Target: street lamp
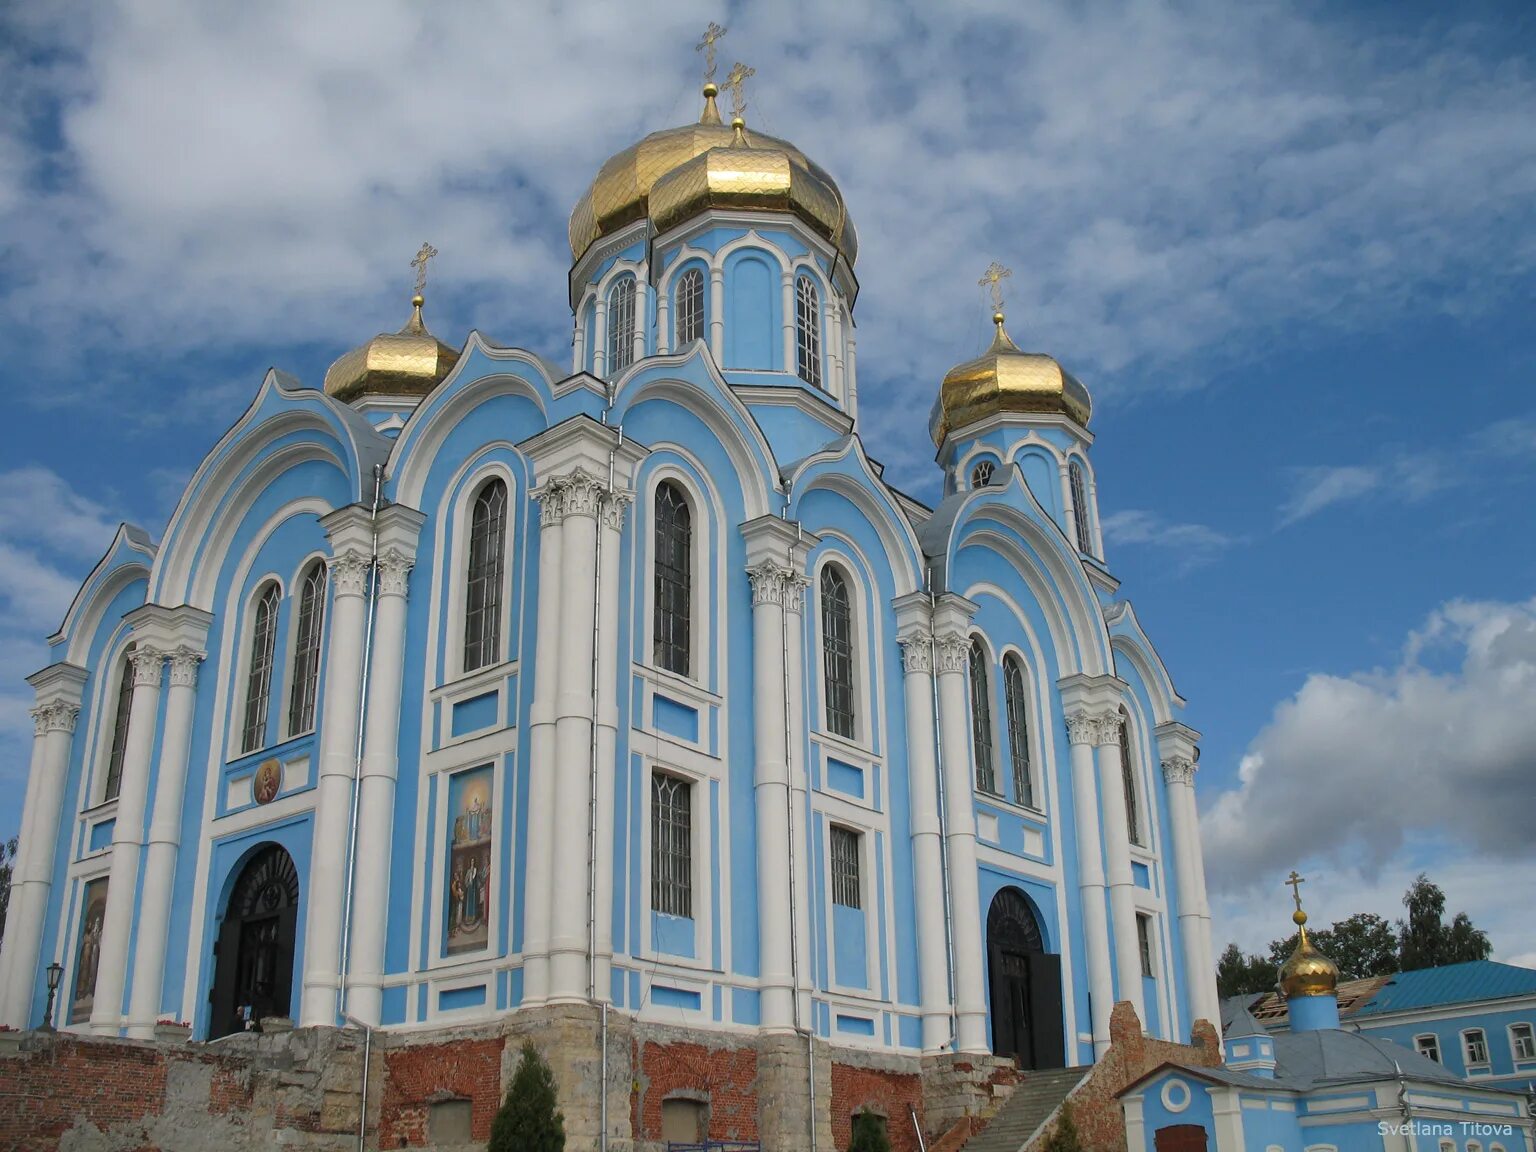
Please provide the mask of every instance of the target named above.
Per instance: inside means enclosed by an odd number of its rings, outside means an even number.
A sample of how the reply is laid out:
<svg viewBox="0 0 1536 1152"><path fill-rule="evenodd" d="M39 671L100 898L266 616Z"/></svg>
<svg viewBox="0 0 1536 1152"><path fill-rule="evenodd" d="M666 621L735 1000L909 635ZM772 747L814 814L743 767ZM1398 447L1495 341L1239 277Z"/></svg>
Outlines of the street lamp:
<svg viewBox="0 0 1536 1152"><path fill-rule="evenodd" d="M47 1031L54 1031L53 1014L56 994L61 980L63 969L62 965L56 961L49 965L46 971L47 975L48 998L46 1003L45 1016L41 1029Z"/></svg>

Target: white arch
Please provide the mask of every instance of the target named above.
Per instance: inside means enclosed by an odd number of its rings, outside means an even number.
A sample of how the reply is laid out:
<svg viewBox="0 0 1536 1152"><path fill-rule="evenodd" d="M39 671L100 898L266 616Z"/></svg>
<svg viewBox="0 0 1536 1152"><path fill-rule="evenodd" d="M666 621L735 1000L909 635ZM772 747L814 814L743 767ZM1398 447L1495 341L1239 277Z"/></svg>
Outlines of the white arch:
<svg viewBox="0 0 1536 1152"><path fill-rule="evenodd" d="M125 524L119 526L111 546L77 591L59 627L50 640L64 638L66 642L60 660L83 667L87 665L92 640L102 623L107 607L124 588L138 580L149 581L155 557L155 548L140 530ZM142 558L124 559L130 553Z"/></svg>

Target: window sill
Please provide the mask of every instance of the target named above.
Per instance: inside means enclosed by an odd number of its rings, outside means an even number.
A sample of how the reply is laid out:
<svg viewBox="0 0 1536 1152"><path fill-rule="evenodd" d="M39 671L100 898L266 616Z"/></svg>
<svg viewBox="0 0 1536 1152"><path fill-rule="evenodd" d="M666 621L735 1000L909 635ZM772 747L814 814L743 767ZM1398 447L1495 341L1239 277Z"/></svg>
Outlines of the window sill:
<svg viewBox="0 0 1536 1152"><path fill-rule="evenodd" d="M884 758L862 743L818 728L811 733L814 741L845 758L851 759L868 768L882 764Z"/></svg>
<svg viewBox="0 0 1536 1152"><path fill-rule="evenodd" d="M649 682L656 688L673 693L701 706L720 706L723 702L723 697L709 690L698 680L665 670L653 664L636 661L633 665L634 673Z"/></svg>
<svg viewBox="0 0 1536 1152"><path fill-rule="evenodd" d="M105 818L115 817L119 801L117 796L81 810L79 814L82 819L91 822L97 822Z"/></svg>
<svg viewBox="0 0 1536 1152"><path fill-rule="evenodd" d="M996 795L976 789L973 794L977 801L993 806L1025 819L1044 825L1048 822L1048 815L1044 810L1016 803L1004 796Z"/></svg>
<svg viewBox="0 0 1536 1152"><path fill-rule="evenodd" d="M430 698L434 701L448 695L456 695L463 692L470 692L490 686L517 670L517 660L506 660L479 668L471 672L457 674L454 678L445 681L431 692Z"/></svg>

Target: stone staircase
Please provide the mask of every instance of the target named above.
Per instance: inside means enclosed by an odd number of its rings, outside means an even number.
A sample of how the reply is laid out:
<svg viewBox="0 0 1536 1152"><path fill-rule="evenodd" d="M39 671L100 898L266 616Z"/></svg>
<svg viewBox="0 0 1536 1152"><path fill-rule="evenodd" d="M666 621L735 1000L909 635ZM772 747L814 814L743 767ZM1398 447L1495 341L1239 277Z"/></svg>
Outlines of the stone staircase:
<svg viewBox="0 0 1536 1152"><path fill-rule="evenodd" d="M986 1127L963 1145L964 1152L1019 1152L1043 1122L1053 1114L1069 1093L1089 1071L1088 1067L1029 1072L1020 1082L1009 1099L998 1111Z"/></svg>

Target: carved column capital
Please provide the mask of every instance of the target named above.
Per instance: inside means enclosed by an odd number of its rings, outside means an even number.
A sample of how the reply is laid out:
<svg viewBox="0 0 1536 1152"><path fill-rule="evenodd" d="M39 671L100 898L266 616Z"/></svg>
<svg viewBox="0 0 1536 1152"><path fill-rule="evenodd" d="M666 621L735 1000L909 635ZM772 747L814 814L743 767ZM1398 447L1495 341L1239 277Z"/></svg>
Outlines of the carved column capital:
<svg viewBox="0 0 1536 1152"><path fill-rule="evenodd" d="M633 494L627 491L611 490L605 493L599 509L600 523L613 532L623 532L626 510L633 501Z"/></svg>
<svg viewBox="0 0 1536 1152"><path fill-rule="evenodd" d="M57 732L73 733L80 710L79 706L60 701L54 701L32 708L30 713L34 720L35 736L43 736L50 732Z"/></svg>
<svg viewBox="0 0 1536 1152"><path fill-rule="evenodd" d="M149 646L143 646L135 649L128 657L133 668L133 683L136 688L140 686L157 687L161 685L163 665L167 654Z"/></svg>
<svg viewBox="0 0 1536 1152"><path fill-rule="evenodd" d="M198 666L207 654L183 645L170 654L170 683L172 687L196 688L198 673Z"/></svg>
<svg viewBox="0 0 1536 1152"><path fill-rule="evenodd" d="M904 672L908 674L931 674L933 670L933 636L926 632L917 632L897 639L902 651Z"/></svg>
<svg viewBox="0 0 1536 1152"><path fill-rule="evenodd" d="M532 497L540 503L540 522L542 527L555 527L562 523L565 513L564 489L559 480L551 480L533 491Z"/></svg>
<svg viewBox="0 0 1536 1152"><path fill-rule="evenodd" d="M1095 744L1099 746L1117 746L1121 743L1125 717L1118 710L1099 714L1097 718L1098 727Z"/></svg>
<svg viewBox="0 0 1536 1152"><path fill-rule="evenodd" d="M349 549L334 556L329 563L327 574L336 597L351 596L361 597L366 594L370 559L361 551Z"/></svg>
<svg viewBox="0 0 1536 1152"><path fill-rule="evenodd" d="M937 637L937 671L939 675L958 673L964 673L968 670L971 644L968 637L959 633L950 633Z"/></svg>
<svg viewBox="0 0 1536 1152"><path fill-rule="evenodd" d="M747 569L747 574L752 586L754 606L769 603L778 605L785 611L797 613L801 611L804 589L809 586L809 580L804 576L774 561L766 561Z"/></svg>
<svg viewBox="0 0 1536 1152"><path fill-rule="evenodd" d="M1076 745L1096 745L1100 743L1101 715L1080 710L1071 713L1066 717L1070 743Z"/></svg>
<svg viewBox="0 0 1536 1152"><path fill-rule="evenodd" d="M581 467L551 482L559 485L562 490L565 516L584 516L596 518L601 510L607 490L604 482Z"/></svg>
<svg viewBox="0 0 1536 1152"><path fill-rule="evenodd" d="M1161 764L1166 784L1193 784L1195 774L1197 770L1195 763L1192 759L1182 756L1174 756L1162 760Z"/></svg>
<svg viewBox="0 0 1536 1152"><path fill-rule="evenodd" d="M409 574L414 565L414 558L398 549L391 548L378 557L380 589L381 594L405 597L408 593L408 580Z"/></svg>

